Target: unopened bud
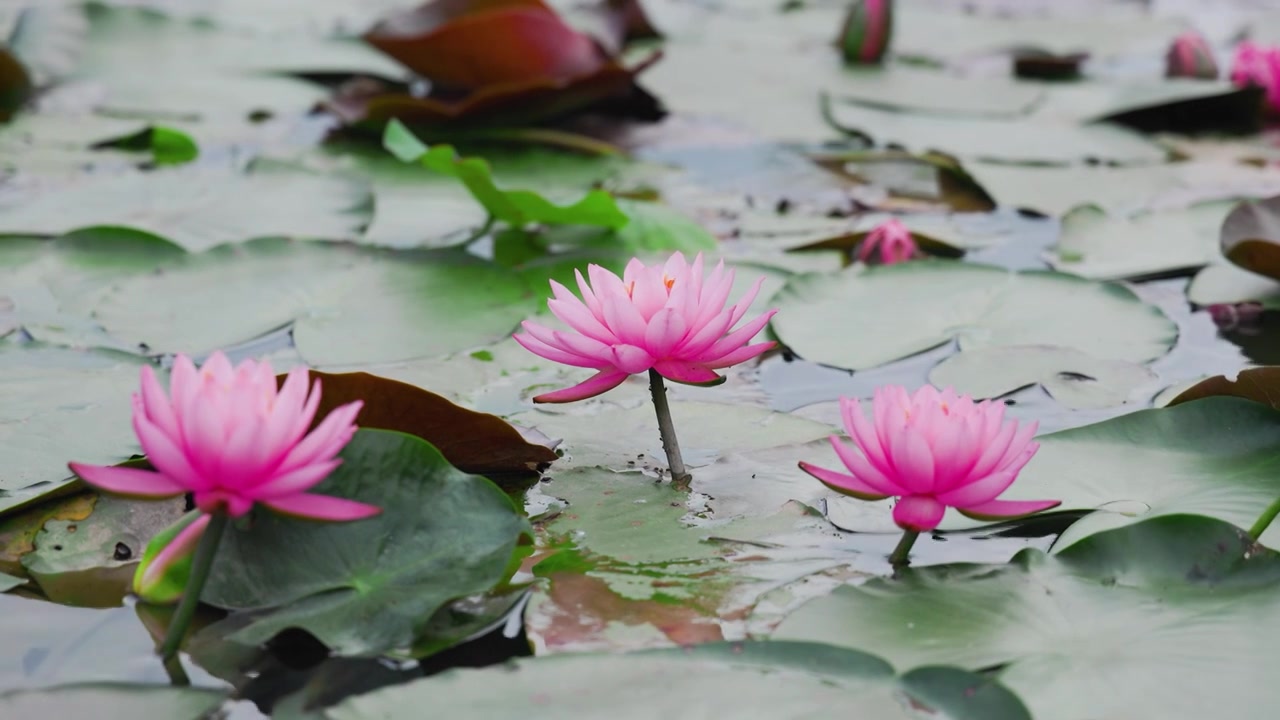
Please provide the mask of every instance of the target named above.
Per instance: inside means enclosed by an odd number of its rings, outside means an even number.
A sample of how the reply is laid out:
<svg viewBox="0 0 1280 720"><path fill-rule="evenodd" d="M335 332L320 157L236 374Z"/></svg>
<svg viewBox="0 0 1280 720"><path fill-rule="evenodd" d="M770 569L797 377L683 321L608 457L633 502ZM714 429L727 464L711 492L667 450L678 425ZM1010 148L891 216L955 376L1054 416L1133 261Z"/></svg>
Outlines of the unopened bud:
<svg viewBox="0 0 1280 720"><path fill-rule="evenodd" d="M856 0L850 9L842 29L839 42L845 61L852 64L876 64L881 62L888 50L891 39L893 26L893 0Z"/></svg>
<svg viewBox="0 0 1280 720"><path fill-rule="evenodd" d="M1195 32L1187 32L1177 37L1170 46L1166 58L1166 76L1207 79L1214 79L1218 77L1219 70L1212 50L1203 36Z"/></svg>
<svg viewBox="0 0 1280 720"><path fill-rule="evenodd" d="M181 598L189 577L194 554L200 539L209 523L210 516L197 510L188 513L153 538L147 545L133 580L133 592L147 603L162 604L175 603Z"/></svg>

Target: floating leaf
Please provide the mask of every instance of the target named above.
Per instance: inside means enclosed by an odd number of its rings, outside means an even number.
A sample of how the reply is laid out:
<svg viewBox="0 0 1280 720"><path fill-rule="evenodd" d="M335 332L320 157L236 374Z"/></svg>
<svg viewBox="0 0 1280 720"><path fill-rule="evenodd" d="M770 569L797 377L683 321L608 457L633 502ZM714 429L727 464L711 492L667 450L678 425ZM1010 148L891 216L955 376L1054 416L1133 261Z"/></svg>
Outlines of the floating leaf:
<svg viewBox="0 0 1280 720"><path fill-rule="evenodd" d="M1062 230L1058 242L1050 251L1049 259L1055 269L1093 279L1139 278L1161 273L1199 268L1212 262L1220 255L1216 241L1218 230L1232 205L1226 201L1196 205L1179 211L1157 211L1131 216L1112 216L1096 206L1078 207L1062 217Z"/></svg>
<svg viewBox="0 0 1280 720"><path fill-rule="evenodd" d="M0 231L15 234L57 235L85 228L107 226L128 227L162 237L194 253L224 244L272 236L330 239L353 237L367 221L368 190L363 183L335 176L318 176L294 170L264 168L246 173L220 166L192 166L118 175L89 177L67 187L40 194L0 208Z"/></svg>
<svg viewBox="0 0 1280 720"><path fill-rule="evenodd" d="M828 118L836 128L850 134L868 138L880 145L898 144L912 152L939 151L964 160L970 159L1022 164L1070 164L1088 160L1127 164L1163 162L1168 153L1135 132L1116 125L1100 124L1082 125L1068 121L1053 122L1045 120L944 117L876 109L845 102L830 101L827 110Z"/></svg>
<svg viewBox="0 0 1280 720"><path fill-rule="evenodd" d="M519 431L497 416L473 411L456 405L443 397L416 386L363 372L335 374L310 371L311 382L322 382L322 398L316 413L316 426L334 408L358 399L364 403L355 421L359 427L392 430L417 436L431 443L450 464L464 472L488 476L508 474L524 474L537 471L558 458L553 449L526 441Z"/></svg>
<svg viewBox="0 0 1280 720"><path fill-rule="evenodd" d="M1280 413L1257 403L1233 397L1212 397L1162 409L1145 410L1086 426L1038 437L1041 448L1003 498L1018 499L1049 497L1062 500L1061 510L1098 509L1071 526L1059 538L1054 548L1066 548L1096 533L1155 517L1188 513L1204 515L1244 527L1251 526L1265 507L1280 496L1280 479L1270 466L1280 435ZM1280 528L1274 526L1261 538L1265 544L1280 545Z"/></svg>
<svg viewBox="0 0 1280 720"><path fill-rule="evenodd" d="M737 643L712 643L674 650L660 650L623 654L574 654L519 661L512 666L473 670L460 670L351 698L325 712L330 720L366 720L410 714L427 703L454 718L477 718L519 715L526 718L568 720L599 717L600 707L613 707L612 716L624 720L656 717L728 716L819 717L835 707L855 707L866 716L887 719L913 717L915 709L960 720L1023 720L1031 717L1016 696L997 682L955 668L925 667L895 677L894 669L874 656L815 643L750 641ZM492 690L498 681L508 690L499 694Z"/></svg>
<svg viewBox="0 0 1280 720"><path fill-rule="evenodd" d="M992 398L1008 393L1011 389L1039 385L1063 406L1073 409L1088 409L1113 407L1130 401L1134 390L1156 380L1156 374L1142 365L1127 361L1099 359L1089 354L1058 346L1017 346L962 352L945 359L929 372L929 381L939 387L962 387L976 398Z"/></svg>
<svg viewBox="0 0 1280 720"><path fill-rule="evenodd" d="M1034 717L1046 720L1087 717L1156 717L1188 720L1223 711L1247 714L1272 702L1274 691L1239 668L1269 668L1274 663L1272 649L1280 639L1280 605L1273 600L1280 567L1276 553L1253 546L1241 530L1208 518L1180 515L1153 520L1089 538L1053 557L1028 549L1007 566L947 565L900 572L893 580L872 580L861 586L843 586L830 596L808 603L782 623L774 637L796 640L816 639L877 653L902 666L952 664L973 669L999 667L996 677L1025 700Z"/></svg>
<svg viewBox="0 0 1280 720"><path fill-rule="evenodd" d="M976 359L948 367L943 374L962 392L1002 394L1054 373L1045 356L1053 347L1061 351L1057 372L1077 372L1070 367L1107 361L1141 364L1162 356L1173 344L1177 329L1158 309L1145 305L1122 286L1095 283L1068 275L1041 271L1014 273L990 266L940 261L917 261L873 268L855 266L837 273L795 276L773 301L781 310L771 324L779 339L807 360L855 370L874 367L957 340L960 353L1006 351L1004 359L1026 362L1015 371L1006 366L1000 377ZM1138 378L1137 372L1121 372L1112 379ZM1124 395L1133 388L1115 387L1106 392Z"/></svg>
<svg viewBox="0 0 1280 720"><path fill-rule="evenodd" d="M1246 302L1257 302L1269 309L1280 309L1280 284L1273 278L1257 274L1231 264L1219 263L1210 265L1198 273L1187 288L1188 299L1196 305L1205 306L1217 304L1234 304Z"/></svg>
<svg viewBox="0 0 1280 720"><path fill-rule="evenodd" d="M34 550L22 557L23 567L47 598L63 604L93 607L109 607L119 605L130 589L135 568L147 541L163 530L183 514L186 502L183 497L162 501L146 502L103 495L98 497L90 514L82 519L46 521L41 532L34 540Z"/></svg>
<svg viewBox="0 0 1280 720"><path fill-rule="evenodd" d="M89 714L101 720L134 720L145 717L191 720L207 717L218 709L226 699L226 694L220 690L203 688L109 684L61 685L41 690L21 690L0 695L0 712L13 717L77 717Z"/></svg>
<svg viewBox="0 0 1280 720"><path fill-rule="evenodd" d="M533 191L502 191L494 184L488 163L481 158L463 158L449 145L428 146L419 141L401 122L393 121L387 125L383 139L384 146L402 162L417 163L433 171L459 179L494 218L518 226L536 222L556 224L581 224L617 228L624 226L628 219L617 207L610 194L594 189L573 205L558 207Z"/></svg>
<svg viewBox="0 0 1280 720"><path fill-rule="evenodd" d="M1228 260L1246 270L1280 280L1280 195L1266 200L1242 202L1229 213L1222 225L1220 241L1222 253Z"/></svg>
<svg viewBox="0 0 1280 720"><path fill-rule="evenodd" d="M1243 398L1280 410L1280 367L1269 366L1243 369L1233 379L1221 375L1205 379L1182 391L1169 401L1170 406L1210 397L1226 396Z"/></svg>
<svg viewBox="0 0 1280 720"><path fill-rule="evenodd" d="M303 628L340 654L371 655L410 647L434 612L453 598L484 592L501 581L518 539L529 527L504 493L487 480L455 470L434 447L416 437L390 431L361 429L340 455L344 462L315 492L358 499L384 509L378 517L351 523L315 524L263 513L248 530L232 529L224 539L203 600L219 607L257 610L252 622L229 637L236 642L262 644L286 628Z"/></svg>

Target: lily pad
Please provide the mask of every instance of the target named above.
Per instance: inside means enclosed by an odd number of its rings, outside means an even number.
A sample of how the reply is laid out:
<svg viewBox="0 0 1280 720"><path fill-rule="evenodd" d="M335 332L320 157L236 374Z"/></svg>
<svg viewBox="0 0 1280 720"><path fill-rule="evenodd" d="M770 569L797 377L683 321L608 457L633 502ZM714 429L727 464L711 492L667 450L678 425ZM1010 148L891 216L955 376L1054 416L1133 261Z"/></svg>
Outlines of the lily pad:
<svg viewBox="0 0 1280 720"><path fill-rule="evenodd" d="M974 117L1015 117L1029 113L1042 99L1045 90L1035 84L1014 82L1000 78L962 77L939 71L921 69L905 65L892 65L885 67L853 67L845 70L844 75L847 81L831 87L832 94L842 100L865 106L901 112Z"/></svg>
<svg viewBox="0 0 1280 720"><path fill-rule="evenodd" d="M0 695L0 712L13 717L75 717L89 714L102 720L135 720L142 717L168 718L174 720L196 720L207 717L219 708L227 698L224 691L205 688L130 685L122 684L85 684L60 686L38 690L21 690Z"/></svg>
<svg viewBox="0 0 1280 720"><path fill-rule="evenodd" d="M1205 379L1182 391L1170 400L1168 406L1176 405L1210 397L1224 396L1237 397L1253 401L1280 410L1280 367L1268 366L1241 370L1233 379L1220 375Z"/></svg>
<svg viewBox="0 0 1280 720"><path fill-rule="evenodd" d="M849 134L869 138L880 145L899 145L912 152L939 151L963 160L967 159L1030 164L1070 164L1088 160L1125 164L1164 162L1169 153L1135 132L1119 126L1102 123L1085 125L1064 121L944 117L876 109L845 102L830 101L827 110L829 121L837 128Z"/></svg>
<svg viewBox="0 0 1280 720"><path fill-rule="evenodd" d="M163 501L147 502L100 495L94 504L93 510L86 518L70 520L49 519L36 537L34 550L22 557L23 567L47 598L63 604L91 607L111 607L119 605L130 589L135 568L148 540L184 514L186 501L183 497Z"/></svg>
<svg viewBox="0 0 1280 720"><path fill-rule="evenodd" d="M1054 549L1068 548L1094 534L1154 517L1188 513L1204 515L1244 527L1251 526L1266 507L1280 495L1280 480L1273 468L1276 443L1280 441L1280 411L1238 397L1211 397L1162 409L1145 410L1087 426L1040 436L1040 449L1004 496L1009 499L1052 498L1062 500L1061 510L1098 509L1069 527L1058 539ZM1280 545L1280 527L1272 526L1261 539L1267 545Z"/></svg>
<svg viewBox="0 0 1280 720"><path fill-rule="evenodd" d="M199 148L195 140L189 135L181 130L161 125L150 125L137 132L119 137L105 139L94 144L93 149L114 149L135 152L145 152L150 154L152 164L157 165L179 165L191 162L199 156Z"/></svg>
<svg viewBox="0 0 1280 720"><path fill-rule="evenodd" d="M339 177L314 175L298 171L266 168L244 174L229 167L192 166L139 173L84 178L75 184L35 196L0 209L0 231L18 234L57 235L87 227L122 226L164 237L190 251L199 252L227 243L272 236L329 239L353 238L368 221L369 190L360 182Z"/></svg>
<svg viewBox="0 0 1280 720"><path fill-rule="evenodd" d="M955 668L938 667L922 668L897 676L887 663L865 653L814 643L765 642L703 644L686 649L649 651L626 654L576 654L519 661L512 666L473 670L460 670L351 698L324 712L329 720L363 720L410 717L426 703L455 718L482 718L514 715L562 720L599 717L602 707L613 708L610 716L625 720L662 716L683 717L721 715L787 717L819 717L836 707L855 707L870 718L910 718L917 709L959 720L1020 720L1030 717L1016 696L997 683ZM507 689L495 694L495 682Z"/></svg>
<svg viewBox="0 0 1280 720"><path fill-rule="evenodd" d="M72 480L66 464L69 460L107 465L127 459L138 448L130 424L129 388L136 385L140 364L123 356L48 348L0 349L0 393L7 399L0 409L0 441L5 449L5 463L0 472L0 513L12 511L49 492L65 490Z"/></svg>
<svg viewBox="0 0 1280 720"><path fill-rule="evenodd" d="M322 400L316 412L316 425L336 407L358 399L364 403L355 421L358 427L391 430L417 436L431 443L451 465L465 472L488 476L507 474L527 474L543 468L557 458L555 451L545 445L528 442L517 429L495 415L477 412L458 406L441 396L410 384L366 373L334 374L311 371L311 382L322 382Z"/></svg>
<svg viewBox="0 0 1280 720"><path fill-rule="evenodd" d="M1073 409L1089 409L1113 407L1131 401L1134 390L1157 379L1156 374L1143 365L1121 360L1102 360L1085 353L1066 348L1050 346L1015 346L962 352L945 359L929 372L929 381L938 387L957 386L977 398L993 398L1009 392L1013 384L1019 388L1040 384L1047 393L1064 406Z"/></svg>
<svg viewBox="0 0 1280 720"><path fill-rule="evenodd" d="M1129 290L1117 285L1100 284L1069 275L1041 271L1014 273L991 266L941 261L918 261L871 268L855 266L837 273L804 275L793 278L773 300L780 309L771 326L779 339L807 360L854 370L871 368L957 340L960 353L1039 346L1039 350L1014 353L1025 364L1015 371L1005 366L1002 380L980 361L959 361L942 371L959 391L999 395L1025 385L1031 377L1044 378L1052 372L1045 356L1049 347L1061 351L1058 372L1072 372L1070 365L1118 361L1138 365L1162 356L1174 343L1177 328L1157 309L1144 304Z"/></svg>
<svg viewBox="0 0 1280 720"><path fill-rule="evenodd" d="M1233 304L1247 302L1257 302L1270 309L1280 309L1280 282L1273 278L1257 274L1231 264L1215 263L1198 272L1187 288L1188 299L1196 305Z"/></svg>
<svg viewBox="0 0 1280 720"><path fill-rule="evenodd" d="M341 454L343 465L316 488L317 492L358 499L384 508L378 517L351 523L317 524L265 514L255 518L251 528L229 531L221 547L203 600L219 607L257 611L253 621L228 639L249 644L261 644L287 628L302 628L337 652L350 655L373 655L410 646L435 611L454 598L484 592L502 580L518 538L530 529L504 493L487 480L455 470L434 447L417 438L392 431L361 429Z"/></svg>
<svg viewBox="0 0 1280 720"><path fill-rule="evenodd" d="M518 275L461 253L405 253L362 249L336 244L295 242L271 239L189 255L165 267L165 272L125 279L98 303L96 315L109 334L133 346L143 344L152 352L182 352L200 354L241 343L293 324L294 341L303 357L315 366L390 361L445 354L488 343L506 335L534 308L534 300Z"/></svg>
<svg viewBox="0 0 1280 720"><path fill-rule="evenodd" d="M1233 263L1247 270L1280 280L1280 196L1258 201L1245 201L1232 210L1223 222L1221 232L1221 244L1222 254Z"/></svg>
<svg viewBox="0 0 1280 720"><path fill-rule="evenodd" d="M1093 279L1139 278L1161 273L1199 268L1212 263L1219 255L1217 241L1218 231L1234 203L1218 202L1196 205L1179 211L1157 211L1131 216L1114 216L1093 205L1074 209L1063 217L1061 235L1057 243L1049 252L1049 259L1055 269Z"/></svg>
<svg viewBox="0 0 1280 720"><path fill-rule="evenodd" d="M1222 711L1247 715L1274 701L1274 691L1239 668L1266 669L1275 663L1271 649L1280 638L1280 604L1274 600L1280 561L1275 552L1254 547L1239 529L1218 521L1184 515L1160 518L1090 538L1053 557L1028 549L1007 566L949 565L902 572L894 580L872 580L861 586L843 586L830 596L805 605L782 623L774 637L795 640L815 639L867 650L904 666L942 663L975 669L998 667L997 678L1021 696L1035 717L1050 720L1087 717L1155 717L1189 720Z"/></svg>

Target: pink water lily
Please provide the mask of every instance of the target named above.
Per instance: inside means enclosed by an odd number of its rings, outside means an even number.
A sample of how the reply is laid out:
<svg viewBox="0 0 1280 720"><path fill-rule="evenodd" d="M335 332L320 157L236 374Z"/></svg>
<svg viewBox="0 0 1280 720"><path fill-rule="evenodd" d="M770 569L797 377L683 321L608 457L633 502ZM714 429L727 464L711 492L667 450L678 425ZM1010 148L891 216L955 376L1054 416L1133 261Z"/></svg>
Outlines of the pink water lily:
<svg viewBox="0 0 1280 720"><path fill-rule="evenodd" d="M1040 446L1032 439L1038 425L1033 422L1020 428L1015 420L1004 420L1004 403L985 401L976 404L970 397L925 385L910 396L902 386L878 388L873 399L873 419L866 418L857 399L840 398L844 427L857 446L855 451L833 435L829 440L850 474L836 472L801 462L800 467L835 491L869 501L898 497L892 513L896 524L908 532L926 532L938 527L948 506L976 519L989 520L1026 516L1061 504L1055 500L1016 501L996 499L1009 487Z"/></svg>
<svg viewBox="0 0 1280 720"><path fill-rule="evenodd" d="M858 247L857 256L860 261L867 262L879 251L879 263L884 264L893 264L908 261L920 254L919 249L909 229L898 219L889 219L875 226L866 236Z"/></svg>
<svg viewBox="0 0 1280 720"><path fill-rule="evenodd" d="M513 338L529 351L552 361L597 370L596 374L578 385L537 396L533 401L543 403L571 402L599 395L621 384L630 375L651 370L670 380L693 385L715 385L725 380L715 371L752 359L774 347L776 342L750 343L777 311L772 309L735 329L757 295L764 278L760 278L736 304L725 307L735 276L721 261L704 279L703 256L699 254L690 265L679 251L661 265L646 265L634 257L627 265L621 278L596 264L588 267L589 284L580 271L576 273L581 300L559 282L551 281L554 298L547 302L552 313L570 327L570 331L553 330L533 322L523 322L524 331Z"/></svg>
<svg viewBox="0 0 1280 720"><path fill-rule="evenodd" d="M89 483L105 491L135 497L160 498L192 493L197 507L203 512L242 516L258 503L284 514L320 520L349 521L377 514L380 508L351 500L306 492L330 474L342 461L335 457L357 430L353 422L362 405L359 401L336 408L309 434L322 394L318 379L308 391L308 371L301 367L293 369L280 389L270 363L247 360L234 367L221 352L213 354L198 370L189 358L179 355L172 371L168 396L149 365L141 369L141 390L133 396L133 428L153 470L71 463L71 470Z"/></svg>
<svg viewBox="0 0 1280 720"><path fill-rule="evenodd" d="M1280 111L1280 47L1262 46L1246 40L1237 46L1233 60L1230 76L1231 81L1236 85L1242 87L1257 86L1265 89L1267 104L1272 111Z"/></svg>

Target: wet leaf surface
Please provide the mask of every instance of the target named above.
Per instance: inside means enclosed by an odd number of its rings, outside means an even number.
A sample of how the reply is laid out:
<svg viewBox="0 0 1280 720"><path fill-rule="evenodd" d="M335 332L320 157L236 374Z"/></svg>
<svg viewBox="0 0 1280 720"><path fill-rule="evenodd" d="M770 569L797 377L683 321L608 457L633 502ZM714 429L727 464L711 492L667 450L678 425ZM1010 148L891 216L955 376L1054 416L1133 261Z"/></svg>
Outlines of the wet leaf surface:
<svg viewBox="0 0 1280 720"><path fill-rule="evenodd" d="M230 531L220 550L204 600L218 607L259 611L251 623L229 636L232 640L252 645L265 642L287 628L303 628L333 649L347 655L373 655L411 645L432 613L454 598L482 592L501 580L517 541L528 527L505 495L487 480L454 470L434 448L418 438L383 430L361 430L341 454L345 464L316 488L316 492L359 498L383 508L382 515L355 523L320 524L269 515L256 516L250 529Z"/></svg>

